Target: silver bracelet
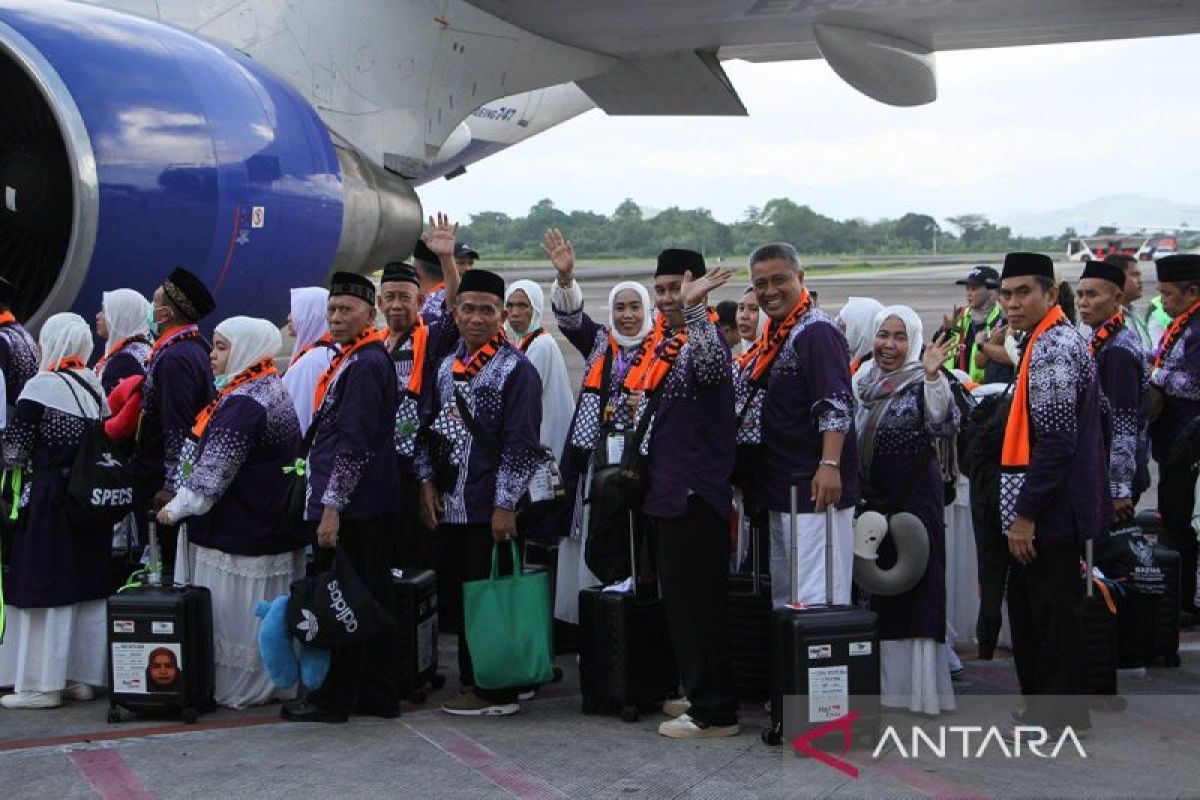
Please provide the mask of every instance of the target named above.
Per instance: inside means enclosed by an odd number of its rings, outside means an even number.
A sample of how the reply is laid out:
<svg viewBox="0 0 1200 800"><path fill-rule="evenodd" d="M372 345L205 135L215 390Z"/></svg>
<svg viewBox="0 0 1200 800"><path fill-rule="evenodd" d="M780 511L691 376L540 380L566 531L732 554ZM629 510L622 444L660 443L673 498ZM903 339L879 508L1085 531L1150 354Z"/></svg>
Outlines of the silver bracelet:
<svg viewBox="0 0 1200 800"><path fill-rule="evenodd" d="M840 463L837 461L825 459L821 459L818 464L820 466L827 466L836 469L840 469Z"/></svg>

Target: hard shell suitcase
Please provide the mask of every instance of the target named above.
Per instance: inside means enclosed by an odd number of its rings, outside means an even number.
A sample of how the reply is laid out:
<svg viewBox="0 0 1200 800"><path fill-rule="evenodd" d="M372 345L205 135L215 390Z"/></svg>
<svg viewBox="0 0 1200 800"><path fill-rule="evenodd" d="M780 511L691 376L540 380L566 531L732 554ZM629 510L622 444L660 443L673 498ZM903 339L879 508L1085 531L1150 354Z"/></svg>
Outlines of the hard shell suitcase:
<svg viewBox="0 0 1200 800"><path fill-rule="evenodd" d="M825 604L804 606L798 601L797 560L797 500L795 484L791 489L791 512L790 522L792 593L790 606L774 610L771 621L771 726L762 733L765 743L778 746L849 715L853 738L868 747L878 738L880 721L880 654L877 615L868 609L833 603L833 507L825 510Z"/></svg>
<svg viewBox="0 0 1200 800"><path fill-rule="evenodd" d="M740 574L730 576L728 602L730 625L730 648L735 686L739 698L761 702L770 696L771 591L769 574L764 575L761 563L760 538L761 528L757 523L751 522L752 554L750 575Z"/></svg>
<svg viewBox="0 0 1200 800"><path fill-rule="evenodd" d="M1161 544L1154 544L1151 551L1151 567L1161 571L1163 592L1156 594L1146 594L1129 585L1119 601L1119 667L1151 666L1159 662L1168 667L1179 667L1181 663L1179 652L1179 602L1181 563L1178 551Z"/></svg>
<svg viewBox="0 0 1200 800"><path fill-rule="evenodd" d="M654 709L677 692L679 678L661 599L640 599L635 591L606 593L600 586L581 590L579 599L580 643L579 677L583 714L598 714L618 710L626 722L636 721L642 712ZM633 538L631 534L631 557L634 587L638 584Z"/></svg>
<svg viewBox="0 0 1200 800"><path fill-rule="evenodd" d="M183 585L167 586L163 584L155 522L151 519L149 530L152 570L145 585L134 587L109 597L107 605L108 671L110 694L109 723L121 722L121 708L136 712L159 711L179 713L185 722L195 722L200 713L215 711L215 676L211 595L206 587L190 586L190 574ZM186 527L180 527L181 546L186 547Z"/></svg>
<svg viewBox="0 0 1200 800"><path fill-rule="evenodd" d="M1117 695L1118 638L1118 610L1110 592L1101 584L1097 591L1098 580L1092 576L1094 540L1087 540L1085 544L1086 561L1085 596L1081 611L1081 629L1083 645L1084 685L1089 694L1102 696L1104 705L1112 709L1122 709L1125 705L1125 700Z"/></svg>
<svg viewBox="0 0 1200 800"><path fill-rule="evenodd" d="M441 688L445 683L445 677L438 672L438 646L439 624L437 577L431 569L392 569L392 574L396 603L394 612L396 623L394 631L398 639L399 671L398 686L400 694L410 702L420 704L427 699L426 687Z"/></svg>

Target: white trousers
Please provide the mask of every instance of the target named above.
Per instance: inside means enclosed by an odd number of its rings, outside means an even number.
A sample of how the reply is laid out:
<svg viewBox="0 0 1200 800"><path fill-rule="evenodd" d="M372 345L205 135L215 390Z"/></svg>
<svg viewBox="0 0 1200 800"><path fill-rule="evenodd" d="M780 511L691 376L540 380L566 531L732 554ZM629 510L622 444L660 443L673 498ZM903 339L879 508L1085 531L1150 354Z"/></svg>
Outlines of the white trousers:
<svg viewBox="0 0 1200 800"><path fill-rule="evenodd" d="M799 544L797 554L798 600L805 604L821 604L825 602L825 566L826 516L824 512L796 514L796 534ZM792 582L790 573L791 533L789 521L790 514L783 512L769 512L771 589L773 606L777 608L790 603ZM847 508L833 513L833 599L835 604L850 604L853 567L853 508Z"/></svg>
<svg viewBox="0 0 1200 800"><path fill-rule="evenodd" d="M13 686L17 692L40 691L63 691L68 681L76 681L94 686L107 685L106 624L106 600L94 600L60 607L20 609L7 605L8 625L4 643L0 647L0 686Z"/></svg>

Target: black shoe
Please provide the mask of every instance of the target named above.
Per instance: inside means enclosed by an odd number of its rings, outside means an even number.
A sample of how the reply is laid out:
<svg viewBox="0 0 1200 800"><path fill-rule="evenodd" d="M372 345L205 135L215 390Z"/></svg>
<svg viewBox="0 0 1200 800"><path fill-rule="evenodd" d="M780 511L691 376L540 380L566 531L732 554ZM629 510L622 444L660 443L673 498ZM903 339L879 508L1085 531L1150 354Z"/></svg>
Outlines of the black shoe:
<svg viewBox="0 0 1200 800"><path fill-rule="evenodd" d="M348 714L329 711L304 701L296 701L284 705L281 710L281 717L286 720L300 722L345 723L348 719Z"/></svg>
<svg viewBox="0 0 1200 800"><path fill-rule="evenodd" d="M986 646L981 644L979 648L977 658L978 660L989 661L994 660L994 647L990 646Z"/></svg>

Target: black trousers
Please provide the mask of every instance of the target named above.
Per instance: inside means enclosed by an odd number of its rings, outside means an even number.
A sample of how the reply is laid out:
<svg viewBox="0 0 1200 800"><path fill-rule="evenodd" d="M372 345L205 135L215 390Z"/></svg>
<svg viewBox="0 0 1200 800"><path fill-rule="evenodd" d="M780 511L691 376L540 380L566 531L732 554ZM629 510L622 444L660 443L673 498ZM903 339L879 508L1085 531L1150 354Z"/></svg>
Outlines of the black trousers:
<svg viewBox="0 0 1200 800"><path fill-rule="evenodd" d="M420 513L420 493L419 483L415 481L404 481L398 490L401 495L402 506L398 521L395 552L392 565L404 569L426 569L437 570L437 558L434 533L425 526Z"/></svg>
<svg viewBox="0 0 1200 800"><path fill-rule="evenodd" d="M973 493L971 507L972 520L977 551L977 565L980 600L976 629L980 657L986 659L992 658L1002 624L1002 606L1011 558L1008 549L1007 540L1001 527L998 508L991 507L985 502L977 502Z"/></svg>
<svg viewBox="0 0 1200 800"><path fill-rule="evenodd" d="M689 496L685 514L677 518L649 517L658 543L658 574L662 589L662 601L683 688L690 703L689 715L700 724L727 725L736 723L738 703L733 679L729 637L728 596L728 578L730 543L727 521L699 497Z"/></svg>
<svg viewBox="0 0 1200 800"><path fill-rule="evenodd" d="M399 712L399 693L398 682L399 662L398 641L393 631L389 630L358 645L341 648L333 652L329 673L323 685L308 695L309 702L327 711L389 715ZM390 569L397 521L395 514L361 519L341 519L337 548L347 557L370 593L389 611L396 606ZM315 568L319 572L330 568L335 549L317 547L315 551Z"/></svg>
<svg viewBox="0 0 1200 800"><path fill-rule="evenodd" d="M1158 496L1160 510L1170 541L1164 543L1176 549L1180 555L1181 576L1180 583L1180 611L1196 612L1195 596L1197 584L1197 569L1198 547L1197 537L1191 526L1194 491L1197 475L1196 470L1180 469L1174 465L1160 465Z"/></svg>
<svg viewBox="0 0 1200 800"><path fill-rule="evenodd" d="M1015 664L1019 682L1035 724L1080 726L1086 724L1088 716L1085 692L1081 617L1084 589L1079 568L1081 548L1072 543L1039 547L1037 558L1026 566L1012 560L1008 586L1008 603Z"/></svg>
<svg viewBox="0 0 1200 800"><path fill-rule="evenodd" d="M467 642L462 586L464 582L483 579L490 577L492 552L494 541L490 524L458 525L443 524L438 527L439 564L448 594L453 598L449 611L457 627L459 673L462 686L475 686L473 666ZM478 696L497 703L515 703L518 695L524 687L486 690L476 687L475 691ZM500 574L509 574L512 569L510 547L500 547ZM443 610L447 606L438 596Z"/></svg>

